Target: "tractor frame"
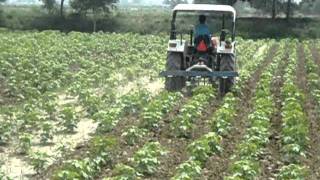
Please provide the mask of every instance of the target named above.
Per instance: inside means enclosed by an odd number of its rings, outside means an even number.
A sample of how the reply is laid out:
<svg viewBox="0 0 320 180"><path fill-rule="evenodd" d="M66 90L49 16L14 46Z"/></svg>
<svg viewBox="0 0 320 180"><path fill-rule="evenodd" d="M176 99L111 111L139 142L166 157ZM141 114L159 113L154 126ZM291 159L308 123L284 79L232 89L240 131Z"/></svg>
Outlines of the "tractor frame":
<svg viewBox="0 0 320 180"><path fill-rule="evenodd" d="M235 78L238 76L236 57L236 43L235 39L236 33L236 10L231 6L226 5L192 4L178 4L173 10L171 25L170 38L168 43L167 54L166 71L161 72L160 75L166 78L165 86L168 91L178 91L185 87L188 81L192 84L199 84L200 81L207 82L213 85L218 83L219 91L223 94L228 93L235 82ZM190 40L183 40L182 32L178 38L178 33L176 29L176 21L177 15L181 12L204 14L217 13L222 14L222 28L219 40L214 48L210 48L210 50L205 53L205 57L196 52L193 36L193 30L190 31ZM232 27L231 32L225 29L225 17L232 15ZM231 42L226 40L226 35L231 35Z"/></svg>

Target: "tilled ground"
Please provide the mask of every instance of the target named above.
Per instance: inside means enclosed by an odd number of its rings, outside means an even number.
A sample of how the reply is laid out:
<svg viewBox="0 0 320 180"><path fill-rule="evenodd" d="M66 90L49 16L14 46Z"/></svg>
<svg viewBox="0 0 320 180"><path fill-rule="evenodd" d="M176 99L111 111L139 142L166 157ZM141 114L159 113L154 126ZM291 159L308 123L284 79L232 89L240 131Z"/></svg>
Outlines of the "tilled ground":
<svg viewBox="0 0 320 180"><path fill-rule="evenodd" d="M267 179L276 178L275 176L278 172L281 167L282 167L283 163L281 159L281 155L280 151L281 145L281 134L282 118L281 113L282 105L281 88L284 84L284 80L283 76L285 72L288 55L287 53L281 60L281 62L272 81L271 90L275 100L275 105L276 109L271 119L271 129L270 127L271 134L269 138L270 141L266 148L261 160L262 167L261 177L258 179Z"/></svg>
<svg viewBox="0 0 320 180"><path fill-rule="evenodd" d="M221 103L221 98L217 97L212 100L212 101L205 110L200 118L196 120L194 130L191 137L187 139L183 138L175 137L171 134L170 122L174 117L171 118L168 123L158 136L158 140L163 147L170 152L159 160L163 163L160 167L158 172L153 176L148 178L153 179L170 179L170 177L174 176L175 170L176 167L183 162L188 159L187 146L196 139L200 137L200 136L209 132L209 124L207 120L211 117L216 110L220 107Z"/></svg>
<svg viewBox="0 0 320 180"><path fill-rule="evenodd" d="M255 93L256 87L262 73L265 69L272 61L277 48L275 44L271 49L264 61L256 71L248 82L243 92L240 96L240 104L238 105L237 114L233 121L231 133L226 137L225 136L222 143L222 147L224 150L220 155L216 156L212 156L207 162L203 171L203 177L206 179L214 179L218 180L223 179L227 172L229 166L231 162L231 156L234 152L236 146L240 141L245 133L247 126L247 118L248 114L252 111L252 104L251 100Z"/></svg>
<svg viewBox="0 0 320 180"><path fill-rule="evenodd" d="M307 83L307 74L305 66L306 60L303 46L299 46L301 47L298 47L298 60L297 77L296 82L299 88L301 89L305 96L305 100L303 104L304 111L305 111L308 119L309 125L309 135L310 143L308 151L307 160L307 165L308 165L310 170L311 170L309 179L314 180L320 179L320 128L319 119L320 121L319 115L317 109L319 107L312 97L310 90ZM317 59L314 60L318 61Z"/></svg>

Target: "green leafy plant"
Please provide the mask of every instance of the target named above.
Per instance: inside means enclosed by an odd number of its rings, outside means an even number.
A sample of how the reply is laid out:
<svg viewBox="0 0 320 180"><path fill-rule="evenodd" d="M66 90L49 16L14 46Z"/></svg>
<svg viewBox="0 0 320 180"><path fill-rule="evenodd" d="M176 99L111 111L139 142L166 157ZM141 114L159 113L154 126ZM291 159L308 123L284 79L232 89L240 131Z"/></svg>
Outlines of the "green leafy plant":
<svg viewBox="0 0 320 180"><path fill-rule="evenodd" d="M248 160L241 160L232 164L231 168L231 172L237 172L232 175L225 178L227 180L236 178L249 179L255 179L260 172L259 167L259 166L258 162L256 162Z"/></svg>
<svg viewBox="0 0 320 180"><path fill-rule="evenodd" d="M60 116L62 123L63 127L64 127L66 132L70 133L74 132L77 127L77 125L79 121L79 119L75 110L76 109L70 106L65 106L61 112L61 116Z"/></svg>
<svg viewBox="0 0 320 180"><path fill-rule="evenodd" d="M172 126L173 131L177 136L182 137L190 137L193 128L193 124L196 119L201 116L202 111L208 106L209 102L209 101L214 95L214 90L211 88L203 88L199 87L198 89L194 91L194 95L190 101L181 108L180 113L174 120L173 119Z"/></svg>
<svg viewBox="0 0 320 180"><path fill-rule="evenodd" d="M213 132L210 132L198 140L190 144L187 149L191 156L190 158L199 162L204 163L205 163L209 156L210 156L213 154L218 154L222 151L221 142L221 137Z"/></svg>
<svg viewBox="0 0 320 180"><path fill-rule="evenodd" d="M182 97L182 93L175 93L163 92L154 100L149 103L143 110L142 117L141 126L148 129L158 129L159 127L159 122L164 116L167 113L177 104Z"/></svg>
<svg viewBox="0 0 320 180"><path fill-rule="evenodd" d="M112 108L107 111L103 111L103 110L96 113L93 117L98 123L99 121L98 131L104 133L112 131L118 122L120 118L121 113L121 109L117 108Z"/></svg>
<svg viewBox="0 0 320 180"><path fill-rule="evenodd" d="M132 161L134 166L137 171L138 172L142 174L152 174L156 172L157 170L157 168L160 164L159 157L166 154L166 151L161 147L160 143L156 142L151 142L146 144L134 154Z"/></svg>
<svg viewBox="0 0 320 180"><path fill-rule="evenodd" d="M131 127L126 130L125 131L121 136L123 137L127 144L132 146L133 145L137 143L146 135L147 131L146 129L141 129L135 126L134 126L132 127Z"/></svg>
<svg viewBox="0 0 320 180"><path fill-rule="evenodd" d="M129 166L122 164L117 164L114 170L113 169L113 173L115 176L110 178L106 178L103 180L138 180L142 178L139 178L140 174L136 172L137 171L133 168Z"/></svg>
<svg viewBox="0 0 320 180"><path fill-rule="evenodd" d="M23 134L19 136L19 141L17 149L16 148L17 153L22 154L27 154L31 148L31 145L32 135L27 133L23 133Z"/></svg>
<svg viewBox="0 0 320 180"><path fill-rule="evenodd" d="M29 158L30 158L30 163L33 168L37 173L38 174L44 170L45 170L48 162L48 158L50 158L50 156L48 154L40 152L35 152L31 153L31 154Z"/></svg>
<svg viewBox="0 0 320 180"><path fill-rule="evenodd" d="M179 165L177 168L175 175L171 180L193 180L200 179L199 176L200 178L202 168L201 167L201 163L197 161L193 160L189 160Z"/></svg>
<svg viewBox="0 0 320 180"><path fill-rule="evenodd" d="M280 180L289 180L287 179L294 180L299 180L306 179L307 176L308 178L308 171L306 167L294 164L290 164L290 165L285 166L281 168L279 173L277 177Z"/></svg>
<svg viewBox="0 0 320 180"><path fill-rule="evenodd" d="M0 131L0 146L3 145L7 144L9 142L11 134L11 129L10 131L11 124L10 124L7 122L1 122Z"/></svg>
<svg viewBox="0 0 320 180"><path fill-rule="evenodd" d="M44 122L41 126L42 126L42 130L40 136L40 142L44 144L46 144L50 142L51 140L52 142L54 131L53 126L52 124L48 122Z"/></svg>

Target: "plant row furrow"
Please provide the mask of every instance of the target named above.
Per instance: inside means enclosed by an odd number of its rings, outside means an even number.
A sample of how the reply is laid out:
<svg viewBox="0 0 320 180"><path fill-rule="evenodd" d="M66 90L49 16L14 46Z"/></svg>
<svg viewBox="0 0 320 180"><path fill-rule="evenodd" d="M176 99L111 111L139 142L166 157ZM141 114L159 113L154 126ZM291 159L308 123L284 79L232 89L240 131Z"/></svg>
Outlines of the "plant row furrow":
<svg viewBox="0 0 320 180"><path fill-rule="evenodd" d="M284 85L281 90L281 95L283 99L282 116L282 123L281 140L282 144L281 151L285 165L281 167L277 176L278 179L304 179L307 175L307 167L303 165L303 160L306 156L307 151L306 150L309 142L308 135L309 134L307 118L305 113L303 109L304 96L300 90L294 82L296 77L296 73L298 57L296 47L297 41L289 41L289 50L288 65L284 77L285 80Z"/></svg>
<svg viewBox="0 0 320 180"><path fill-rule="evenodd" d="M195 119L196 119L200 116L204 108L208 104L215 94L214 90L210 87L197 87L193 92L193 96L183 105L179 111L179 113L176 118L180 118L181 122L177 122L179 119L175 119L171 122L175 133L174 134L178 136L183 135L189 135L189 133L185 133L181 134L180 132L187 132L191 131ZM138 167L134 157L136 157L139 152L143 151L145 146L136 151L133 156L133 158L130 165L126 165L120 164L117 165L117 168L112 171L115 176L105 179L124 179L132 177L133 174L129 175L127 171L119 173L119 167L126 167L131 169L131 172L135 172L134 175L135 175L133 179L147 175L154 174L157 169L160 165L159 157L153 157L154 163L151 162L146 159L143 161L145 165L141 165L141 162ZM149 113L144 112L144 115L148 114L148 116L142 116L142 127L145 127L153 129L158 126L153 124L154 120L150 125L150 120ZM146 108L146 110L153 109L157 112L159 112L160 108ZM180 126L185 126L186 123L189 127L184 129ZM141 170L140 166L146 167L144 171ZM178 127L178 129L175 128ZM161 153L164 154L166 153Z"/></svg>
<svg viewBox="0 0 320 180"><path fill-rule="evenodd" d="M270 130L271 122L271 118L274 113L275 109L275 100L271 90L273 76L281 63L281 59L283 58L285 52L283 51L284 43L281 43L281 45L275 56L273 61L269 67L262 73L260 81L258 83L254 98L252 99L253 108L252 112L248 116L249 126L243 139L241 143L237 145L235 155L232 157L233 161L230 167L230 174L223 179L233 180L238 179L255 179L259 175L261 171L261 167L259 163L259 158L263 153L264 149L269 142Z"/></svg>
<svg viewBox="0 0 320 180"><path fill-rule="evenodd" d="M114 165L114 157L118 157L117 156L119 149L120 137L111 139L115 142L112 146L105 144L105 148L99 150L101 146L93 146L92 150L90 150L86 156L89 158L78 160L71 160L67 162L62 166L54 174L54 178L58 179L62 177L65 179L72 179L76 178L81 179L94 179L97 175L101 173L103 167L110 166ZM142 126L148 125L147 127L153 128L156 127L157 122L163 118L179 101L182 97L181 93L176 93L162 92L149 103L144 108L142 113L142 119L146 120L147 124L141 123ZM143 169L144 163L153 163L158 164L152 161L156 159L157 154L161 154L165 153L160 150L157 151L156 149L160 148L160 144L156 142L147 144L134 154L136 158L132 162ZM141 136L144 136L147 131L142 127L137 127L133 126L123 132L122 136L125 140L125 141L129 146L134 144L141 139ZM74 168L77 167L72 165L76 162L78 164L83 164L84 168ZM97 159L102 160L109 160L104 162L97 161ZM118 167L124 168L129 166L123 166L119 165ZM92 143L97 142L93 138ZM87 162L96 162L98 163L86 163ZM148 121L151 117L152 121ZM99 139L99 136L95 137ZM98 150L98 153L95 152Z"/></svg>
<svg viewBox="0 0 320 180"><path fill-rule="evenodd" d="M229 93L224 97L224 101L222 105L214 114L211 120L211 129L212 131L204 135L200 138L188 145L187 150L189 155L189 159L178 166L177 166L175 176L171 178L176 180L188 178L193 179L199 177L204 164L210 156L218 154L222 152L223 150L221 146L222 141L222 137L227 135L231 129L231 124L235 117L237 112L236 109L240 99L239 97L235 96L231 93ZM254 70L252 70L260 65L269 51L267 50L258 56L254 56L256 61L250 61L249 59L245 66L248 68L247 74L241 75L238 84L244 84L247 80L249 75L253 74ZM240 93L244 86L240 85L237 89L238 89ZM267 45L268 49L269 49L272 42ZM253 58L250 54L247 58ZM241 71L245 72L246 68Z"/></svg>

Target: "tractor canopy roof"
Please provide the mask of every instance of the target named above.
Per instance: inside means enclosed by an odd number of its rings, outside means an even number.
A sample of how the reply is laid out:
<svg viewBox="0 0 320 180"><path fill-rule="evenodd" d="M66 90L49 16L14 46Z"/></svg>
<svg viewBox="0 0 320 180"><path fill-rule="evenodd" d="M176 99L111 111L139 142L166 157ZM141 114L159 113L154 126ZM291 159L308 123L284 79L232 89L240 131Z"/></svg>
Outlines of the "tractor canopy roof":
<svg viewBox="0 0 320 180"><path fill-rule="evenodd" d="M186 12L215 12L232 13L233 15L233 19L235 22L236 16L236 11L232 6L226 5L221 5L203 4L177 4L173 10L175 12L181 11Z"/></svg>

